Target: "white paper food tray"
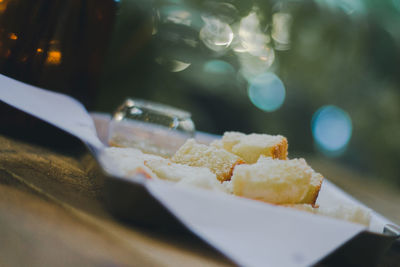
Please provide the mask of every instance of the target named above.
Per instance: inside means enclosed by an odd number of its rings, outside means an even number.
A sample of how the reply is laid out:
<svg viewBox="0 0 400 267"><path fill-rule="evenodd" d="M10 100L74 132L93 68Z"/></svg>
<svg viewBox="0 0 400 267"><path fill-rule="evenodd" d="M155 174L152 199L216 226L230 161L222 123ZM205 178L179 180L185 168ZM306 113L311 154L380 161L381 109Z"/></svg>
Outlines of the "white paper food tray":
<svg viewBox="0 0 400 267"><path fill-rule="evenodd" d="M360 225L291 209L275 206L251 200L195 188L182 188L164 183L159 183L140 177L128 179L107 172L105 190L110 210L119 217L143 223L155 225L183 226L241 266L309 266L324 260L324 264L334 264L338 261L365 266L374 264L381 254L398 238L396 229L383 233L385 225L390 223L386 218L372 212L372 232ZM64 130L86 143L95 157L106 147L100 140L92 118L78 101L70 97L31 86L0 75L0 99L5 102ZM326 197L324 201L333 201L356 202L354 199L328 182L324 182L320 198ZM107 117L95 115L98 130L107 128ZM104 132L100 130L100 134L104 139ZM207 138L206 134L198 136L202 138Z"/></svg>

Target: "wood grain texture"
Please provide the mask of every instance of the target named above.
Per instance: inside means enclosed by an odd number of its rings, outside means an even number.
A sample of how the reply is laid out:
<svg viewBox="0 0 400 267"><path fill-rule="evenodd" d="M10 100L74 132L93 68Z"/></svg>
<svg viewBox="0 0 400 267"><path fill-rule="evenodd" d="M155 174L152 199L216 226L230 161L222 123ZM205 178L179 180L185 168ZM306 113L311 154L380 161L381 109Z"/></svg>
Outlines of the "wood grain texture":
<svg viewBox="0 0 400 267"><path fill-rule="evenodd" d="M102 183L96 163L88 153L82 153L82 149L75 148L71 151L59 151L18 141L8 137L0 136L0 266L189 266L232 266L231 262L194 236L157 229L149 229L133 225L125 225L115 219L104 209L101 192Z"/></svg>

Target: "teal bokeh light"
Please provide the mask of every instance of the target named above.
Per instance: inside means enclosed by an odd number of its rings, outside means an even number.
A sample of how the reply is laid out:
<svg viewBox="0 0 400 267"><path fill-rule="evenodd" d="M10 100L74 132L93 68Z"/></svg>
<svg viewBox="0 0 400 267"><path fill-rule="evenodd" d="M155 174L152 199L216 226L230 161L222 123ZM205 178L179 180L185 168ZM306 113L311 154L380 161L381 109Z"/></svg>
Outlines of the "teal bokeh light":
<svg viewBox="0 0 400 267"><path fill-rule="evenodd" d="M224 61L220 60L208 60L204 65L203 70L208 73L217 74L223 74L234 73L235 71L233 67L228 63Z"/></svg>
<svg viewBox="0 0 400 267"><path fill-rule="evenodd" d="M255 106L264 111L271 112L276 110L280 108L284 101L286 95L285 88L282 82L279 77L274 74L270 72L266 72L250 80L250 83L248 89L248 95L251 101Z"/></svg>
<svg viewBox="0 0 400 267"><path fill-rule="evenodd" d="M313 116L311 124L312 128L312 133L315 141L319 150L325 154L331 156L338 156L344 152L351 137L352 133L352 122L350 117L348 113L338 107L331 105L327 105L329 106L324 106L317 110Z"/></svg>

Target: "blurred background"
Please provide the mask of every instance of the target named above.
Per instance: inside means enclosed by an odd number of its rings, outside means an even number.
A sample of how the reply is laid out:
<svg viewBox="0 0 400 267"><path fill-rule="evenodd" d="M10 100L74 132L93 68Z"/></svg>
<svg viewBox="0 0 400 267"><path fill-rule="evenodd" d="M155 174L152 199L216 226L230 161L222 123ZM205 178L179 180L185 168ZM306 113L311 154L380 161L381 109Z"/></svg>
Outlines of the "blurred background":
<svg viewBox="0 0 400 267"><path fill-rule="evenodd" d="M110 112L127 96L149 99L168 104L190 111L198 130L219 134L229 130L275 134L282 134L289 139L289 156L307 155L321 159L327 158L359 172L364 178L371 177L400 186L400 67L400 0L380 1L358 0L278 1L179 1L131 1L123 0L118 3L119 9L95 107L96 110Z"/></svg>
<svg viewBox="0 0 400 267"><path fill-rule="evenodd" d="M368 183L383 183L400 187L400 43L400 0L371 1L367 0L265 1L170 0L58 1L22 1L0 0L0 69L1 73L35 85L70 94L79 99L92 111L111 112L128 96L160 102L191 111L197 130L218 134L230 130L285 135L289 141L289 157L304 156L321 169L337 179L349 176L358 177ZM16 15L25 17L23 21L15 19Z"/></svg>

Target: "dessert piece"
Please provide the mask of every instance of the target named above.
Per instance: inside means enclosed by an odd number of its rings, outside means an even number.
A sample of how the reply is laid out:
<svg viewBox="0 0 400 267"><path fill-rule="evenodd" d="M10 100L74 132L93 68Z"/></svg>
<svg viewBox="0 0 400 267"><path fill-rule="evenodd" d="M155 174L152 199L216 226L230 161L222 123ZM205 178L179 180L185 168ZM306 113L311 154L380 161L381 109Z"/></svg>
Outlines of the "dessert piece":
<svg viewBox="0 0 400 267"><path fill-rule="evenodd" d="M150 159L145 161L145 165L151 169L159 178L171 181L176 182L176 185L188 185L208 189L219 191L227 191L216 178L216 175L207 168L203 167L195 167L174 163L169 160L165 159Z"/></svg>
<svg viewBox="0 0 400 267"><path fill-rule="evenodd" d="M216 174L218 180L223 181L230 180L233 171L236 166L245 162L239 157L223 149L216 148L216 147L199 144L193 139L189 139L184 145L179 148L179 149L171 159L174 163L185 164L191 166L200 167L204 167L209 168L212 172Z"/></svg>
<svg viewBox="0 0 400 267"><path fill-rule="evenodd" d="M211 143L211 146L218 148L222 148L240 157L247 163L251 164L256 162L261 155L265 156L284 160L287 159L287 153L288 145L287 140L284 136L276 135L276 136L264 134L251 134L247 135L242 133L236 132L225 132L222 138Z"/></svg>
<svg viewBox="0 0 400 267"><path fill-rule="evenodd" d="M317 173L302 159L287 160L287 141L285 137L260 134L253 134L247 135L236 132L226 132L221 140L213 141L209 146L197 143L192 139L187 141L175 154L171 159L144 153L138 149L132 148L106 148L102 153L99 158L106 170L115 175L130 177L142 176L156 180L161 179L173 182L178 186L193 186L211 190L220 191L252 199L259 200L312 213L331 217L369 226L371 218L371 212L362 206L351 203L344 203L335 199L329 202L318 201L320 206L315 204L324 178L321 174ZM326 196L323 192L320 196Z"/></svg>
<svg viewBox="0 0 400 267"><path fill-rule="evenodd" d="M224 132L224 133L221 139L218 139L212 142L210 145L215 147L218 148L222 148L228 151L232 151L232 147L237 144L242 140L242 138L246 136L246 134L239 132Z"/></svg>
<svg viewBox="0 0 400 267"><path fill-rule="evenodd" d="M233 194L253 199L260 200L275 204L293 204L300 203L304 198L308 192L313 171L307 164L304 159L283 160L261 157L257 163L250 165L245 164L237 166L234 171L231 180L232 182Z"/></svg>
<svg viewBox="0 0 400 267"><path fill-rule="evenodd" d="M132 177L138 175L142 175L146 178L158 178L148 167L144 165L144 160L151 158L153 159L158 158L163 158L153 155L143 154L140 150L133 148L126 148L111 147L104 149L99 158L102 164L107 171L112 174L127 177Z"/></svg>
<svg viewBox="0 0 400 267"><path fill-rule="evenodd" d="M322 175L313 171L313 172L309 186L309 188L307 193L304 197L299 203L310 204L314 205L317 199L320 189L322 185L323 179L324 179Z"/></svg>

